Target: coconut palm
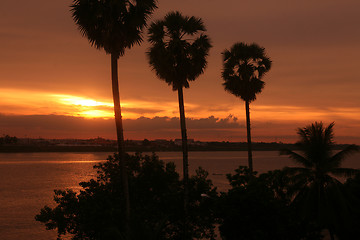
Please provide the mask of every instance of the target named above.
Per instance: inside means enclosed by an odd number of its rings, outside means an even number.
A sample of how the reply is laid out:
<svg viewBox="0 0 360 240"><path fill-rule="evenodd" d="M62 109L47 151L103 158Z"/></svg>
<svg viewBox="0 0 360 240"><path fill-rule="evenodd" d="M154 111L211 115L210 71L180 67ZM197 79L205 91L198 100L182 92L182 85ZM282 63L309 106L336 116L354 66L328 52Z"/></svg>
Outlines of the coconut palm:
<svg viewBox="0 0 360 240"><path fill-rule="evenodd" d="M120 101L118 81L117 62L119 57L124 55L125 49L129 49L135 45L142 43L141 31L146 26L146 22L150 15L156 7L156 0L74 0L71 6L72 16L82 35L88 39L91 45L98 49L104 49L106 53L111 55L111 66L112 86L114 107L118 146L121 170L123 178L123 187L124 191L127 220L129 220L130 209L127 179L124 160L124 141Z"/></svg>
<svg viewBox="0 0 360 240"><path fill-rule="evenodd" d="M252 172L253 170L250 123L250 113L249 104L256 99L256 95L261 92L265 84L262 80L264 74L270 70L272 61L265 55L265 49L254 43L249 45L241 42L233 45L230 50L226 49L223 53L223 66L222 77L224 80L224 84L225 90L244 100L245 101L247 133L248 151L248 162L249 168Z"/></svg>
<svg viewBox="0 0 360 240"><path fill-rule="evenodd" d="M204 24L200 18L184 16L179 12L171 12L166 15L164 19L152 23L149 29L149 41L152 45L147 53L150 65L155 71L157 76L171 86L173 90L178 92L178 96L180 116L180 121L182 138L183 160L184 194L184 200L185 214L187 210L188 192L188 152L184 105L183 92L183 88L189 88L189 82L195 80L199 75L203 73L207 63L206 58L211 47L210 41L207 35L203 34L206 30Z"/></svg>
<svg viewBox="0 0 360 240"><path fill-rule="evenodd" d="M341 183L338 178L350 177L360 172L360 170L348 168L342 168L341 165L346 157L360 150L358 146L354 145L350 145L341 151L334 154L333 129L334 123L329 124L329 126L324 127L322 122L316 122L313 124L297 130L301 140L297 143L300 153L295 152L287 149L281 150L280 154L287 155L303 167L288 167L284 169L294 177L294 183L298 188L298 192L294 200L295 204L302 204L302 209L303 217L315 221L321 226L328 228L332 239L334 239L334 230L339 227L339 224L343 224L346 219L344 216L349 211L346 198L344 196Z"/></svg>

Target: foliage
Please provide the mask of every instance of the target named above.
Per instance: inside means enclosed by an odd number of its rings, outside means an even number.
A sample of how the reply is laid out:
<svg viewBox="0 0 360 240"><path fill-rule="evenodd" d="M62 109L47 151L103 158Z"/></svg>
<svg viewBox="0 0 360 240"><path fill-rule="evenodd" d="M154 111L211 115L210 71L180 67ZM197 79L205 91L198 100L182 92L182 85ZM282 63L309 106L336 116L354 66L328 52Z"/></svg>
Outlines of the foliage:
<svg viewBox="0 0 360 240"><path fill-rule="evenodd" d="M12 137L8 135L3 136L5 137L0 137L0 145L3 144L16 144L18 142L18 138L15 136Z"/></svg>
<svg viewBox="0 0 360 240"><path fill-rule="evenodd" d="M301 217L306 221L315 221L320 227L328 229L332 235L332 233L339 235L346 230L349 223L351 212L351 205L343 184L339 181L339 177L347 178L359 173L360 170L348 168L341 168L341 164L346 157L358 151L359 147L355 145L350 145L341 151L333 153L334 144L333 139L333 123L326 127L324 127L322 122L313 124L297 130L301 140L297 144L301 153L299 153L285 149L281 151L281 154L289 155L294 161L303 167L289 167L285 169L288 175L293 177L293 181L297 190L293 204L297 205L302 214Z"/></svg>
<svg viewBox="0 0 360 240"><path fill-rule="evenodd" d="M170 12L165 16L164 20L159 20L151 24L149 28L149 41L152 45L147 54L148 55L149 63L156 72L157 76L173 87L173 91L183 87L188 88L189 86L189 81L194 81L199 75L203 73L207 63L206 58L211 47L210 41L207 35L203 34L206 30L202 20L199 18L194 17L182 16L180 12Z"/></svg>
<svg viewBox="0 0 360 240"><path fill-rule="evenodd" d="M87 182L80 183L82 190L78 193L71 190L56 190L54 199L56 203L54 209L46 206L41 210L40 214L36 216L36 220L45 224L48 229L57 229L60 238L67 233L73 234L72 239L98 239L123 239L124 230L123 209L121 205L124 201L121 186L121 173L119 166L118 155L110 156L105 163L101 163L95 166L98 171L97 179L92 179ZM166 164L155 155L150 156L137 154L127 156L130 191L131 205L131 239L182 239L183 197L183 187L173 163ZM189 221L192 239L214 239L214 228L215 216L213 210L217 193L210 180L207 179L208 173L201 168L197 170L196 175L191 177L189 182L190 188Z"/></svg>
<svg viewBox="0 0 360 240"><path fill-rule="evenodd" d="M262 91L265 83L261 80L265 73L269 71L271 67L271 60L265 55L265 49L254 43L248 44L240 42L233 45L230 50L226 49L223 53L223 66L222 77L224 80L224 84L225 90L244 100L250 102L256 100L256 95Z"/></svg>
<svg viewBox="0 0 360 240"><path fill-rule="evenodd" d="M89 42L98 49L104 49L106 53L113 54L117 57L124 55L125 49L130 48L135 44L139 44L142 40L141 33L142 29L146 26L146 22L150 15L156 7L156 0L74 0L71 6L71 10L73 18L81 33L88 38Z"/></svg>
<svg viewBox="0 0 360 240"><path fill-rule="evenodd" d="M360 223L360 174L356 174L356 175L350 178L345 182L344 187L346 190L345 192L351 204L350 206L351 206L350 210L352 214L350 215L348 220L347 223L349 224L345 231L341 231L339 235L340 239L352 239L354 235L355 236L360 236L360 227L359 229Z"/></svg>
<svg viewBox="0 0 360 240"><path fill-rule="evenodd" d="M321 239L321 237L312 224L298 221L295 209L289 206L289 198L287 193L292 190L287 183L291 180L280 170L273 171L257 176L257 173L252 171L247 167L240 166L234 175L228 174L227 177L232 187L227 193L222 193L219 202L219 214L221 221L220 228L220 232L223 239L227 240L248 239L246 240L279 239Z"/></svg>

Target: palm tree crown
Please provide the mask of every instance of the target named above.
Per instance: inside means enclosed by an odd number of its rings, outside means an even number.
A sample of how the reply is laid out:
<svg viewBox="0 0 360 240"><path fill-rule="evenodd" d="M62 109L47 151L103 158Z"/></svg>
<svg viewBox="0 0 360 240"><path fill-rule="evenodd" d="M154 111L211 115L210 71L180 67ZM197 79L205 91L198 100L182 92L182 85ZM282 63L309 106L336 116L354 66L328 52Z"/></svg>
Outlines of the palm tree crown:
<svg viewBox="0 0 360 240"><path fill-rule="evenodd" d="M189 88L189 82L194 80L203 73L207 63L206 58L211 47L210 41L206 34L201 33L206 30L201 18L183 16L178 12L171 12L165 16L164 20L159 20L151 24L149 31L149 42L153 45L148 53L149 63L156 72L157 76L172 86L174 91L182 87ZM201 34L198 36L194 36L199 33Z"/></svg>
<svg viewBox="0 0 360 240"><path fill-rule="evenodd" d="M297 130L300 137L300 141L297 144L300 150L301 154L286 149L281 151L281 154L288 155L303 167L289 168L296 172L304 174L307 176L308 184L315 182L319 183L323 183L331 181L335 181L332 176L341 177L349 177L360 171L348 168L341 168L341 165L344 159L348 156L359 150L359 147L355 145L350 145L333 155L334 146L333 135L333 129L334 123L328 124L330 126L324 127L322 122L316 122L313 124Z"/></svg>
<svg viewBox="0 0 360 240"><path fill-rule="evenodd" d="M256 94L260 93L264 87L264 83L261 79L266 72L270 70L271 66L271 61L265 54L265 49L254 43L249 45L241 42L233 45L230 50L226 50L222 53L224 62L223 67L222 77L225 81L223 84L226 90L238 97L250 102L256 99Z"/></svg>
<svg viewBox="0 0 360 240"><path fill-rule="evenodd" d="M95 47L99 49L104 49L109 54L113 54L117 57L124 55L125 49L130 48L135 44L139 44L142 40L141 33L142 29L146 26L146 22L152 12L156 7L156 0L75 0L71 6L71 10L74 21L78 26L81 33L88 38L89 42Z"/></svg>

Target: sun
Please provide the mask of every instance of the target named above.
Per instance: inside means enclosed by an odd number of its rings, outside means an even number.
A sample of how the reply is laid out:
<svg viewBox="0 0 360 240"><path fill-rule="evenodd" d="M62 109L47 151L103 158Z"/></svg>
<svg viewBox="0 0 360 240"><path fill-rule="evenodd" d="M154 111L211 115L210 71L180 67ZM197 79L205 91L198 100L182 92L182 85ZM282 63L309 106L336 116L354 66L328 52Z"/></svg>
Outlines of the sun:
<svg viewBox="0 0 360 240"><path fill-rule="evenodd" d="M113 107L113 104L112 104L108 102L104 102L96 101L92 99L87 99L82 97L66 95L57 95L55 96L60 97L59 100L61 103L66 104L81 106L90 107L102 106Z"/></svg>
<svg viewBox="0 0 360 240"><path fill-rule="evenodd" d="M54 94L53 97L55 97L57 102L68 107L69 111L68 115L77 116L87 118L105 118L105 119L114 117L113 108L113 104L109 102L105 102L97 101L92 99L76 96L66 95L62 95Z"/></svg>

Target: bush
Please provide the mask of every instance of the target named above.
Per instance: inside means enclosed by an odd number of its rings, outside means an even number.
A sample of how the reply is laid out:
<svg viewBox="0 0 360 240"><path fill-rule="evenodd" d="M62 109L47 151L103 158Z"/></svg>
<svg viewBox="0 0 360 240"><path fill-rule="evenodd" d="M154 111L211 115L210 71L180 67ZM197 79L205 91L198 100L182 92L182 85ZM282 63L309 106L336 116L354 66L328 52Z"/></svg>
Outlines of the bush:
<svg viewBox="0 0 360 240"><path fill-rule="evenodd" d="M121 175L119 166L118 155L109 156L108 161L94 166L98 172L97 178L89 181L80 183L82 189L78 194L72 190L55 190L54 199L57 205L53 208L45 206L35 218L46 225L46 229L58 229L58 240L67 233L72 234L72 240L83 239L81 240L123 239L125 230L124 217L124 199L122 193ZM183 207L183 186L175 167L174 163L164 163L154 154L150 156L137 154L126 156L129 182L131 209L131 239L182 239L184 218ZM216 190L213 186L211 181L207 179L208 173L200 167L189 181L190 195L188 225L189 233L192 239L215 239L214 227L215 219L214 206L217 195Z"/></svg>
<svg viewBox="0 0 360 240"><path fill-rule="evenodd" d="M252 240L275 239L279 240L312 239L321 239L321 236L314 225L308 223L300 222L296 214L296 210L290 204L292 190L289 178L280 170L273 171L257 176L257 172L252 172L246 167L240 166L234 175L228 174L227 177L232 187L227 193L222 193L218 204L219 208L218 210L221 223L219 228L222 238L226 240L234 240L243 239Z"/></svg>

